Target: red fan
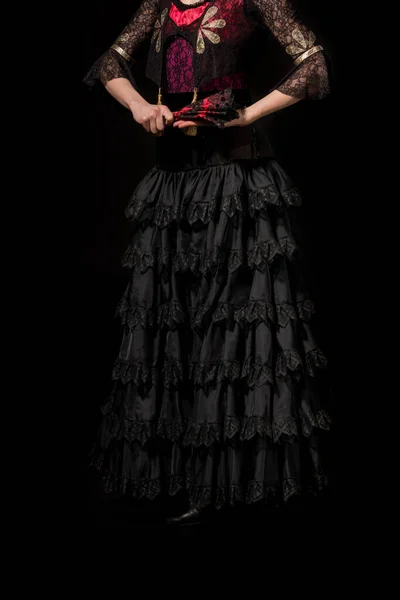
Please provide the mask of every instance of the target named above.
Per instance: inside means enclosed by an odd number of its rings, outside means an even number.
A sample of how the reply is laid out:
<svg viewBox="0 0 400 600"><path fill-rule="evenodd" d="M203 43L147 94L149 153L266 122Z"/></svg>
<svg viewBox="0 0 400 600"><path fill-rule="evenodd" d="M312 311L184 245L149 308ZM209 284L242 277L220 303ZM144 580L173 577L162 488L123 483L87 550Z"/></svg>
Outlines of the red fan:
<svg viewBox="0 0 400 600"><path fill-rule="evenodd" d="M203 99L194 102L178 111L173 113L175 121L181 120L186 121L200 121L207 125L213 125L223 129L226 122L239 118L238 110L239 106L234 101L232 88L228 88Z"/></svg>

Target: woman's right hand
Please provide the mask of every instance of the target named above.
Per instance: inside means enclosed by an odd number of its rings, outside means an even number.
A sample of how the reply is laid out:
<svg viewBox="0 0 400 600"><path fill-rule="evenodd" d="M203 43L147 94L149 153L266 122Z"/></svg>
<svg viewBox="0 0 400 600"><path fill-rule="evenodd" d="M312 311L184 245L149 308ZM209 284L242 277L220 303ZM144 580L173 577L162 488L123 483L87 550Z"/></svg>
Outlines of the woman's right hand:
<svg viewBox="0 0 400 600"><path fill-rule="evenodd" d="M143 126L146 131L155 134L164 130L165 125L169 125L173 123L174 119L173 114L166 105L153 105L146 102L132 102L130 106L131 111L134 118L137 123Z"/></svg>

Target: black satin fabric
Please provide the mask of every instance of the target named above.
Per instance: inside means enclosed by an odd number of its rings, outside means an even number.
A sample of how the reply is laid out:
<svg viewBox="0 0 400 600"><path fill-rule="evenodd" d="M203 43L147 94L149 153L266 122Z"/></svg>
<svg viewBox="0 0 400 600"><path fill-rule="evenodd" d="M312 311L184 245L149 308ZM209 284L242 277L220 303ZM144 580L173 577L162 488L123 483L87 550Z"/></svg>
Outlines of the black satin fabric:
<svg viewBox="0 0 400 600"><path fill-rule="evenodd" d="M300 251L296 239L296 213L301 205L300 195L274 158L258 159L251 139L237 129L221 131L206 127L197 137L188 137L174 129L158 140L157 164L137 187L125 213L132 223L132 242L123 260L133 275L117 310L123 323L123 338L113 373L114 386L103 408L103 419L93 454L93 464L104 474L106 490L151 499L161 493L186 492L192 504L223 506L227 503L267 500L286 501L293 496L323 489L327 483L319 450L321 433L330 428L327 386L324 374L326 359L314 340L310 322L314 309L306 288ZM248 159L232 159L232 149L247 146Z"/></svg>

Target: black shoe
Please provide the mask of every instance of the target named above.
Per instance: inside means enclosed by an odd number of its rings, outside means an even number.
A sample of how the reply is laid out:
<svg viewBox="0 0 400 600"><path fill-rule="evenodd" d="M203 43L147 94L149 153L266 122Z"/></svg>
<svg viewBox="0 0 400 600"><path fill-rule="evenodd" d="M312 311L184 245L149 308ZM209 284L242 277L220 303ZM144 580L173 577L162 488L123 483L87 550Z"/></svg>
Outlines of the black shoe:
<svg viewBox="0 0 400 600"><path fill-rule="evenodd" d="M203 510L199 507L193 507L188 511L177 517L167 518L167 525L190 525L199 524L201 520Z"/></svg>

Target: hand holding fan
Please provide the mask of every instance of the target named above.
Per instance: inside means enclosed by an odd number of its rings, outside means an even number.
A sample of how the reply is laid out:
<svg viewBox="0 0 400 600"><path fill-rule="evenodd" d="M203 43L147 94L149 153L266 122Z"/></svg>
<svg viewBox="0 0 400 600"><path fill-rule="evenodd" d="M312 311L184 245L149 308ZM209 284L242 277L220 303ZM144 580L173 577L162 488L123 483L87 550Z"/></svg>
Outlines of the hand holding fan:
<svg viewBox="0 0 400 600"><path fill-rule="evenodd" d="M238 109L239 107L234 101L232 88L228 88L203 99L196 101L173 113L175 121L199 121L207 125L215 126L219 128L223 128L225 123L233 120L239 117Z"/></svg>

